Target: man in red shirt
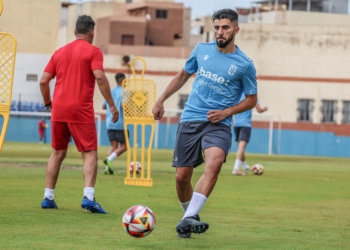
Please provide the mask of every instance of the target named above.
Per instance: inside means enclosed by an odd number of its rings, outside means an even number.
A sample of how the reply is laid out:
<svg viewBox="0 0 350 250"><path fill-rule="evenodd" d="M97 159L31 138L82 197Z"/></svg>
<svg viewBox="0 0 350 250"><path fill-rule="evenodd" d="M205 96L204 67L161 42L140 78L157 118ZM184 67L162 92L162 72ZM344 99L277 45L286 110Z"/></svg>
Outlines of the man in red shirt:
<svg viewBox="0 0 350 250"><path fill-rule="evenodd" d="M53 150L48 162L46 177L46 186L42 208L57 208L54 198L54 191L57 181L61 164L66 156L68 145L70 140L70 136L72 136L78 150L82 155L83 161L84 191L84 195L81 206L84 209L96 213L106 213L104 209L95 201L94 194L94 189L97 173L97 139L94 115L93 102L94 89L96 80L100 91L108 104L112 115L112 122L116 122L119 117L119 113L115 105L112 97L108 80L105 75L103 65L103 55L100 49L92 45L95 23L90 16L83 15L78 17L75 30L76 40L59 49L54 53L45 69L42 77L40 81L40 87L44 102L46 108L52 109L51 123L52 129L52 144ZM51 102L49 82L56 76L56 82L52 100Z"/></svg>
<svg viewBox="0 0 350 250"><path fill-rule="evenodd" d="M43 143L43 139L45 134L45 130L47 126L45 122L45 119L43 118L41 118L38 124L39 141L39 143Z"/></svg>

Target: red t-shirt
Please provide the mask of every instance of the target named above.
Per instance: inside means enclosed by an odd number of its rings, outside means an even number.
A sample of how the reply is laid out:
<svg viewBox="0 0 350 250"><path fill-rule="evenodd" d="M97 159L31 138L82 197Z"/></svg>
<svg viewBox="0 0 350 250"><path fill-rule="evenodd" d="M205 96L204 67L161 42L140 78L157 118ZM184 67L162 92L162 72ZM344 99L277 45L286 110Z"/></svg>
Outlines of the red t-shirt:
<svg viewBox="0 0 350 250"><path fill-rule="evenodd" d="M52 114L51 119L52 121L76 123L95 123L94 119L93 98L95 86L95 78L93 74L93 70L104 70L103 65L103 55L100 49L83 40L76 40L59 49L54 53L44 71L56 77L56 81L52 101Z"/></svg>
<svg viewBox="0 0 350 250"><path fill-rule="evenodd" d="M46 127L44 126L46 125L44 121L40 120L38 124L38 129L42 131L45 130Z"/></svg>

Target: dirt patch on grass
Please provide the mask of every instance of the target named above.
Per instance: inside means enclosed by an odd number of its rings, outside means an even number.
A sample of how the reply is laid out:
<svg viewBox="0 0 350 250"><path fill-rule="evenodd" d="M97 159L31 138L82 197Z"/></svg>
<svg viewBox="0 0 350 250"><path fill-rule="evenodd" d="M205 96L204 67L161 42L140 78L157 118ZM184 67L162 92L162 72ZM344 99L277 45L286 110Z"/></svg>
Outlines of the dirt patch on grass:
<svg viewBox="0 0 350 250"><path fill-rule="evenodd" d="M46 168L47 166L46 164L34 163L16 163L0 162L0 165L3 166L10 167L27 168ZM72 170L81 170L82 168L82 166L75 166L67 165L63 165L62 164L61 169Z"/></svg>

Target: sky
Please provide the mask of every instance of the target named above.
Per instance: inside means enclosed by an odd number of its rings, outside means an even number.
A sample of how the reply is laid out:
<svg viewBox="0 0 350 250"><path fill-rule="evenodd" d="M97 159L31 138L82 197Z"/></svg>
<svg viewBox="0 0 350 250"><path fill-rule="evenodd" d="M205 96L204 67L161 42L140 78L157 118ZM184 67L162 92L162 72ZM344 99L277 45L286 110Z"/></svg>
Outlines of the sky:
<svg viewBox="0 0 350 250"><path fill-rule="evenodd" d="M185 7L190 7L192 10L192 20L195 16L199 16L212 15L215 10L226 8L236 9L238 7L250 8L250 2L253 0L175 0L175 2L180 3L184 3Z"/></svg>

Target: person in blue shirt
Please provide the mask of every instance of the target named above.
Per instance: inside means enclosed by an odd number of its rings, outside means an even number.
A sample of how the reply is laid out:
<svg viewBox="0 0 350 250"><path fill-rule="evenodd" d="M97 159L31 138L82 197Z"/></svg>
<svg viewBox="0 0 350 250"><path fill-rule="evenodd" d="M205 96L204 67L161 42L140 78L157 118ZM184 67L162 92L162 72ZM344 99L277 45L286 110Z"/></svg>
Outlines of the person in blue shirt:
<svg viewBox="0 0 350 250"><path fill-rule="evenodd" d="M232 136L231 131L232 115L254 108L257 101L257 90L256 71L252 60L246 56L242 50L234 44L234 39L239 31L238 20L238 15L233 9L222 9L214 13L212 17L215 32L216 40L212 42L198 44L193 50L185 64L184 68L174 77L159 98L153 108L154 119L158 120L162 118L164 113L164 101L181 88L193 74L196 74L190 93L179 122L172 164L176 169L176 189L178 198L185 215L176 227L179 238L190 238L192 233L204 233L209 227L208 223L200 222L198 214L214 188L222 166L231 147ZM204 172L197 183L194 190L191 184L191 180L194 169L204 162L205 158ZM243 92L247 98L238 104L238 102Z"/></svg>
<svg viewBox="0 0 350 250"><path fill-rule="evenodd" d="M245 150L248 143L250 139L251 134L252 120L252 109L244 112L234 115L233 123L234 125L234 129L236 141L238 144L238 149L236 154L236 158L232 174L237 175L244 175L248 174L249 167L245 160ZM258 102L255 107L258 113L262 113L267 111L268 107L261 107ZM241 97L240 102L242 102L245 98L244 93ZM244 172L239 171L242 164Z"/></svg>
<svg viewBox="0 0 350 250"><path fill-rule="evenodd" d="M124 119L122 103L122 83L126 76L122 73L116 73L115 78L117 85L114 89L111 90L111 93L116 106L120 112L119 118L118 122L114 123L111 122L112 118L112 115L109 109L106 101L104 101L102 108L107 110L106 115L106 124L108 136L110 143L111 147L108 152L108 157L103 160L103 161L106 166L104 174L113 174L114 172L112 168L112 163L116 158L124 153L127 149L125 136L124 125Z"/></svg>

